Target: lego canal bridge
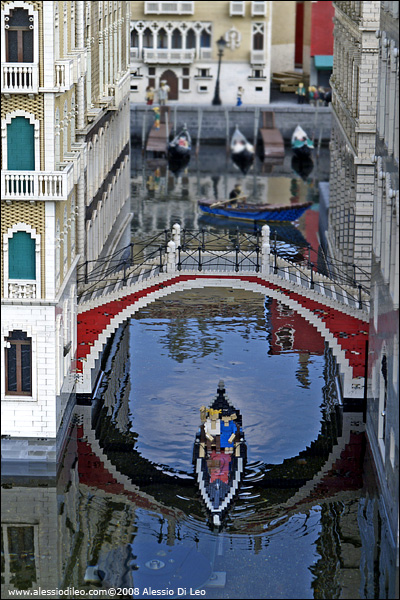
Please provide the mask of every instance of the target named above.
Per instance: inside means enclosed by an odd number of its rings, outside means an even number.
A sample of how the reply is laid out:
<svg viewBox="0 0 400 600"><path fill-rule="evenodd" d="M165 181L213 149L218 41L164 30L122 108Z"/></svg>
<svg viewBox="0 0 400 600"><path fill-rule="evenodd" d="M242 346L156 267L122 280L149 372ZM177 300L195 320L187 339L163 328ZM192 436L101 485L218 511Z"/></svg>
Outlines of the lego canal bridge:
<svg viewBox="0 0 400 600"><path fill-rule="evenodd" d="M361 284L356 284L356 267L350 278L348 265L330 262L319 254L315 254L316 261L312 262L314 252L310 247L297 249L292 255L275 237L270 240L270 227L266 225L252 234L240 232L218 235L205 231L185 231L176 223L171 230L130 245L113 254L96 261L86 261L78 271L79 296L77 330L77 365L76 370L77 394L90 399L99 371L102 352L109 339L124 321L141 308L174 292L207 287L222 287L252 291L278 300L302 316L318 330L331 349L337 361L343 399L357 402L363 398L368 339L369 293Z"/></svg>

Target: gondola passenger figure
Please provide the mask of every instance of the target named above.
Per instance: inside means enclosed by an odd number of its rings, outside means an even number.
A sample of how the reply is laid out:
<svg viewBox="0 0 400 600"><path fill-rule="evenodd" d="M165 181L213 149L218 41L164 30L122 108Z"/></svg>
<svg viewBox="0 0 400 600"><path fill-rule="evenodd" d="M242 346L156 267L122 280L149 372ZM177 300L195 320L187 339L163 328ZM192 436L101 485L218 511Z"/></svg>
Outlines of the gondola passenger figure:
<svg viewBox="0 0 400 600"><path fill-rule="evenodd" d="M154 123L155 129L160 129L160 108L156 106L156 107L153 108L154 114Z"/></svg>
<svg viewBox="0 0 400 600"><path fill-rule="evenodd" d="M243 104L242 99L244 92L244 91L243 87L239 86L237 92L237 102L236 106L240 106Z"/></svg>

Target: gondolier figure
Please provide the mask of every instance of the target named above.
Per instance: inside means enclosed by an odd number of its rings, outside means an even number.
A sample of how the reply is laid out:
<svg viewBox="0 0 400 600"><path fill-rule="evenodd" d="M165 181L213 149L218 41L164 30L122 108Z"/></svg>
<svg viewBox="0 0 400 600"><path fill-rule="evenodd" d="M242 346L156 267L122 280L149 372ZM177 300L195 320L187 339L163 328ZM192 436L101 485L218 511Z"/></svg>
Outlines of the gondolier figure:
<svg viewBox="0 0 400 600"><path fill-rule="evenodd" d="M229 197L233 202L243 195L241 185L238 183L236 183L233 190L230 192Z"/></svg>

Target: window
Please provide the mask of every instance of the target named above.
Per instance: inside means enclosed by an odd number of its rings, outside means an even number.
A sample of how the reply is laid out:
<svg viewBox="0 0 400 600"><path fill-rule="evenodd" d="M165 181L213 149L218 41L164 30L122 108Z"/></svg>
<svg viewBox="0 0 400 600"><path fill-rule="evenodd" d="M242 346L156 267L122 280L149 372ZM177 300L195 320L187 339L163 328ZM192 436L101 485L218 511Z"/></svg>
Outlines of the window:
<svg viewBox="0 0 400 600"><path fill-rule="evenodd" d="M13 118L7 126L7 160L8 170L35 170L35 127L26 117L18 116Z"/></svg>
<svg viewBox="0 0 400 600"><path fill-rule="evenodd" d="M29 233L22 231L16 231L9 240L9 279L36 280L35 238L34 240Z"/></svg>
<svg viewBox="0 0 400 600"><path fill-rule="evenodd" d="M1 539L2 550L3 554L2 559L2 580L7 586L11 585L18 590L28 590L32 588L37 579L35 560L35 528L30 525L2 525Z"/></svg>
<svg viewBox="0 0 400 600"><path fill-rule="evenodd" d="M27 10L20 8L14 8L9 15L5 17L6 25L6 62L17 63L15 62L33 63L33 17L30 16Z"/></svg>
<svg viewBox="0 0 400 600"><path fill-rule="evenodd" d="M157 36L157 48L160 49L167 49L168 47L168 39L166 31L162 28L158 31Z"/></svg>
<svg viewBox="0 0 400 600"><path fill-rule="evenodd" d="M150 28L146 28L143 33L143 48L153 48L153 33Z"/></svg>
<svg viewBox="0 0 400 600"><path fill-rule="evenodd" d="M139 42L138 33L135 29L131 31L131 48L136 48L139 46Z"/></svg>
<svg viewBox="0 0 400 600"><path fill-rule="evenodd" d="M190 68L186 67L183 67L182 74L182 90L186 90L186 91L190 90Z"/></svg>
<svg viewBox="0 0 400 600"><path fill-rule="evenodd" d="M264 78L264 71L261 69L253 69L252 72L252 77L257 79Z"/></svg>
<svg viewBox="0 0 400 600"><path fill-rule="evenodd" d="M202 31L200 39L200 44L201 48L210 48L211 46L211 37L209 33L205 31Z"/></svg>
<svg viewBox="0 0 400 600"><path fill-rule="evenodd" d="M16 330L6 339L5 362L5 373L6 395L31 395L32 391L32 351L31 340L24 331Z"/></svg>
<svg viewBox="0 0 400 600"><path fill-rule="evenodd" d="M254 34L253 39L253 50L263 50L264 48L264 36L262 33L258 32Z"/></svg>
<svg viewBox="0 0 400 600"><path fill-rule="evenodd" d="M208 68L198 68L198 72L197 77L204 77L202 78L210 77L210 69Z"/></svg>
<svg viewBox="0 0 400 600"><path fill-rule="evenodd" d="M189 29L187 32L186 39L186 49L192 49L196 48L196 35L193 29Z"/></svg>
<svg viewBox="0 0 400 600"><path fill-rule="evenodd" d="M179 29L174 29L172 36L172 48L175 49L181 49L182 47L182 35Z"/></svg>

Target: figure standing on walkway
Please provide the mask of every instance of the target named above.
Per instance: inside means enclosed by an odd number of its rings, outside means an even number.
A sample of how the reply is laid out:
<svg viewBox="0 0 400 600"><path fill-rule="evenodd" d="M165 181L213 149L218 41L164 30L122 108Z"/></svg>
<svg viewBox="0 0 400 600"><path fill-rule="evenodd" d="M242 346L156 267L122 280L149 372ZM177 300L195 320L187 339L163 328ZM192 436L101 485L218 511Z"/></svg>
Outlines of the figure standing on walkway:
<svg viewBox="0 0 400 600"><path fill-rule="evenodd" d="M298 104L302 104L305 102L306 96L306 90L303 83L301 82L300 81L296 92L297 96L297 100Z"/></svg>
<svg viewBox="0 0 400 600"><path fill-rule="evenodd" d="M158 96L159 104L162 105L166 105L167 99L168 101L168 96L170 89L170 88L167 84L166 80L161 80L161 85L158 91Z"/></svg>
<svg viewBox="0 0 400 600"><path fill-rule="evenodd" d="M153 108L154 114L154 123L155 129L160 129L160 108L157 106Z"/></svg>
<svg viewBox="0 0 400 600"><path fill-rule="evenodd" d="M244 91L243 87L239 86L237 92L237 102L236 106L240 106L243 104L242 99L244 92Z"/></svg>
<svg viewBox="0 0 400 600"><path fill-rule="evenodd" d="M145 97L147 105L151 105L153 104L155 92L153 87L149 86L146 89L146 93Z"/></svg>

